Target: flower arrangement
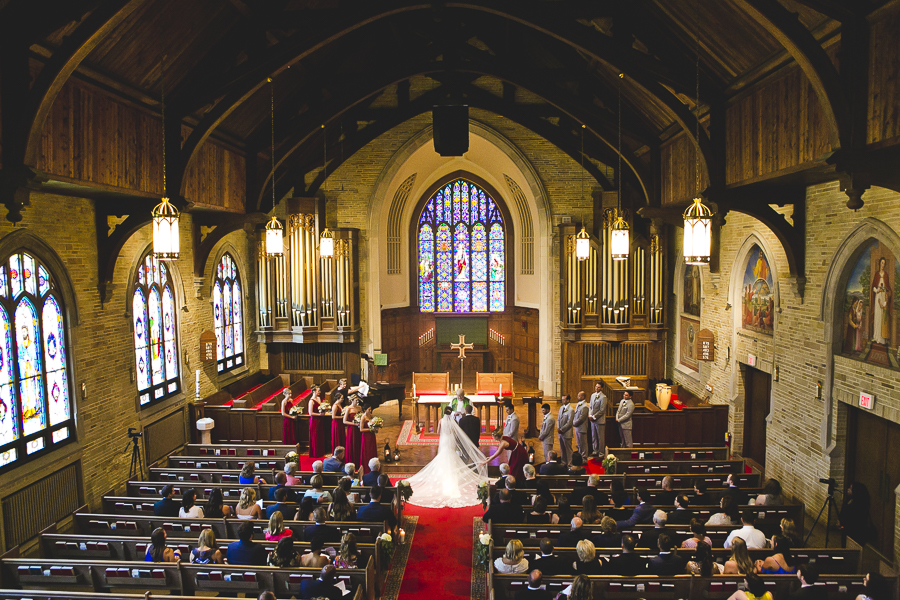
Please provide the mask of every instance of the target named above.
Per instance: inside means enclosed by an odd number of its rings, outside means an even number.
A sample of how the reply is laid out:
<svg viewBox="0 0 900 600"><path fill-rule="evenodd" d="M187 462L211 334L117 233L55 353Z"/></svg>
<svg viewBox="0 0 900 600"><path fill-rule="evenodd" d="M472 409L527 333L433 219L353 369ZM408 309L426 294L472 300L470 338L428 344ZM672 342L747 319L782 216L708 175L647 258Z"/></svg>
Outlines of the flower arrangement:
<svg viewBox="0 0 900 600"><path fill-rule="evenodd" d="M328 401L324 400L319 403L318 412L325 414L330 414L331 410L331 405Z"/></svg>
<svg viewBox="0 0 900 600"><path fill-rule="evenodd" d="M372 431L377 433L383 426L384 422L382 418L375 416L368 423L369 427Z"/></svg>
<svg viewBox="0 0 900 600"><path fill-rule="evenodd" d="M607 454L602 460L602 465L604 469L606 474L616 474L617 464L618 460L616 456L612 454Z"/></svg>
<svg viewBox="0 0 900 600"><path fill-rule="evenodd" d="M361 422L363 414L362 412L357 412L355 416L353 421L356 426L359 426Z"/></svg>
<svg viewBox="0 0 900 600"><path fill-rule="evenodd" d="M400 494L404 502L408 501L413 494L413 490L410 483L408 479L404 479L397 483L397 490Z"/></svg>
<svg viewBox="0 0 900 600"><path fill-rule="evenodd" d="M482 481L479 485L477 489L477 497L481 502L483 510L487 508L487 501L490 495L490 489L488 481Z"/></svg>
<svg viewBox="0 0 900 600"><path fill-rule="evenodd" d="M379 542L379 547L381 552L382 562L386 564L389 564L394 552L394 543L392 537L389 533L384 533L378 538Z"/></svg>
<svg viewBox="0 0 900 600"><path fill-rule="evenodd" d="M492 539L489 533L484 533L479 535L478 542L476 545L476 559L479 567L486 571L491 568L490 551L490 547Z"/></svg>
<svg viewBox="0 0 900 600"><path fill-rule="evenodd" d="M301 403L290 407L289 414L297 416L305 414L305 406Z"/></svg>
<svg viewBox="0 0 900 600"><path fill-rule="evenodd" d="M299 464L299 454L295 451L290 451L285 456L285 464L292 463Z"/></svg>

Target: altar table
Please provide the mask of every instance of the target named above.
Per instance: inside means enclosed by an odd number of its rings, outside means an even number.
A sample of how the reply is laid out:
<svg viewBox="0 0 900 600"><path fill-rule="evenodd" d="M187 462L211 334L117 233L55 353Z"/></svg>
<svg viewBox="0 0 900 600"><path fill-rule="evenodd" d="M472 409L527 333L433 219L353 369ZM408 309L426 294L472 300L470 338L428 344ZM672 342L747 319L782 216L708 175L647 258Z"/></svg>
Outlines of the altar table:
<svg viewBox="0 0 900 600"><path fill-rule="evenodd" d="M424 432L427 433L431 431L432 424L436 433L438 422L442 416L441 412L444 406L448 404L457 396L454 395L423 395L418 397L415 406L415 423L420 422L420 407L424 407ZM479 410L479 416L488 433L490 429L492 407L496 407L498 422L502 423L505 419L503 412L503 404L497 402L496 397L492 395L467 395L473 406ZM432 414L434 412L434 419L432 423Z"/></svg>

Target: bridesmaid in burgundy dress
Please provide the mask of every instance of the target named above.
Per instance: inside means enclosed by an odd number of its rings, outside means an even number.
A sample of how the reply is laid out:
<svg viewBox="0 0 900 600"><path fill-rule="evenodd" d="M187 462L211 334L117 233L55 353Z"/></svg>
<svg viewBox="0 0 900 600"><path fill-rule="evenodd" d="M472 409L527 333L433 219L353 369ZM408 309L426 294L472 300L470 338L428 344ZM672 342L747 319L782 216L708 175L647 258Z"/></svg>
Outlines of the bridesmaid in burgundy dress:
<svg viewBox="0 0 900 600"><path fill-rule="evenodd" d="M295 426L296 416L290 414L290 410L293 406L293 401L291 397L290 391L286 389L284 395L281 405L281 413L283 417L283 444L288 445L292 445L296 444Z"/></svg>
<svg viewBox="0 0 900 600"><path fill-rule="evenodd" d="M495 459L506 449L509 453L507 461L510 468L510 475L514 476L517 482L525 480L523 469L528 460L528 455L527 450L523 444L507 436L502 436L502 428L498 428L492 431L492 438L499 443L495 452L483 462L486 464Z"/></svg>
<svg viewBox="0 0 900 600"><path fill-rule="evenodd" d="M368 464L369 460L378 456L378 451L375 431L369 429L369 422L373 416L373 410L370 405L364 412L359 428L361 433L360 463L361 473L365 474L370 471Z"/></svg>
<svg viewBox="0 0 900 600"><path fill-rule="evenodd" d="M341 379L336 390L332 395L332 405L331 414L332 418L331 427L331 438L332 450L340 446L345 446L345 426L342 419L343 402L346 397L346 379Z"/></svg>
<svg viewBox="0 0 900 600"><path fill-rule="evenodd" d="M354 419L359 410L358 397L354 394L351 398L351 402L344 413L343 420L345 427L345 456L347 462L355 462L359 457L361 438L361 432Z"/></svg>
<svg viewBox="0 0 900 600"><path fill-rule="evenodd" d="M322 413L319 412L319 406L320 402L318 385L311 388L311 394L308 407L309 421L309 455L311 458L322 457L327 453L325 450L326 440L322 438L320 425Z"/></svg>

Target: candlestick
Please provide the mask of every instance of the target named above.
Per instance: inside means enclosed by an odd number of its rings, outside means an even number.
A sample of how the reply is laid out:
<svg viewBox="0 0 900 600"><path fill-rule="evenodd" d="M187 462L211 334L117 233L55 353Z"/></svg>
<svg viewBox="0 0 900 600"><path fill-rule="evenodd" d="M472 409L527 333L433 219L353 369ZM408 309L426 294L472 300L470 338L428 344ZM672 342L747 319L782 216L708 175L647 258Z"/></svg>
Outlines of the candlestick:
<svg viewBox="0 0 900 600"><path fill-rule="evenodd" d="M405 541L405 530L401 528L399 534L399 543L404 545Z"/></svg>

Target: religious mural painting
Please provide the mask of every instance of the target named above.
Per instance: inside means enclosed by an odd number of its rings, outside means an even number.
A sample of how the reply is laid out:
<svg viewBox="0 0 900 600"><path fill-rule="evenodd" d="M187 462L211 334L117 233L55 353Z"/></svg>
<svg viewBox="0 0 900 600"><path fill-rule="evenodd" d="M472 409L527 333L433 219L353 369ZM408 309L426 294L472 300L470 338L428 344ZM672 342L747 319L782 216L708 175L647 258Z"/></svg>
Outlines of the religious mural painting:
<svg viewBox="0 0 900 600"><path fill-rule="evenodd" d="M699 318L701 307L701 275L699 267L695 265L685 265L683 283L683 305L682 312Z"/></svg>
<svg viewBox="0 0 900 600"><path fill-rule="evenodd" d="M702 297L701 272L699 267L695 265L684 265L684 273L682 283L682 302L679 326L679 364L695 372L699 372L699 363L696 351L697 336L700 330L700 324Z"/></svg>
<svg viewBox="0 0 900 600"><path fill-rule="evenodd" d="M699 362L696 351L697 337L700 330L700 321L692 318L688 317L682 315L680 325L680 340L679 344L680 352L679 360L680 364L694 371L699 372Z"/></svg>
<svg viewBox="0 0 900 600"><path fill-rule="evenodd" d="M760 245L754 245L749 252L743 275L741 306L741 319L743 328L752 331L772 335L774 330L775 303L774 286L771 269L768 259Z"/></svg>
<svg viewBox="0 0 900 600"><path fill-rule="evenodd" d="M900 302L893 290L900 273L900 263L892 252L881 242L873 241L866 246L850 273L844 297L841 353L846 356L879 366L900 370L900 335L897 318Z"/></svg>

